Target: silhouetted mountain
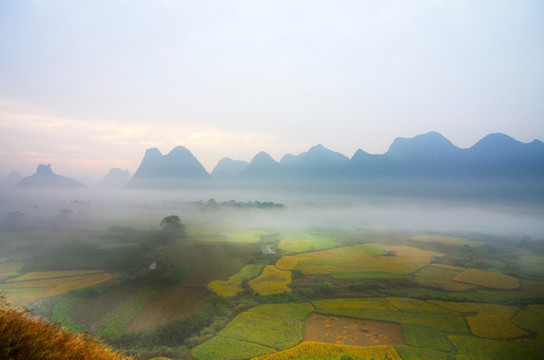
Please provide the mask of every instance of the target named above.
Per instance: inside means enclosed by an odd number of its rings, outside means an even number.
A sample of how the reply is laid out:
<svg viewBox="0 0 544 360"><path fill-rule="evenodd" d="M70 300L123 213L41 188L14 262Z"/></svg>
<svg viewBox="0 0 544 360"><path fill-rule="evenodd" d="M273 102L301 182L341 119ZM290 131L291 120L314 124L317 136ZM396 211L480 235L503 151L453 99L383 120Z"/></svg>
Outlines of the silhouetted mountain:
<svg viewBox="0 0 544 360"><path fill-rule="evenodd" d="M283 169L283 173L290 175L288 176L309 177L313 177L317 176L326 177L333 177L341 175L345 168L345 165L349 162L349 158L337 152L334 152L326 148L323 145L319 144L312 147L306 152L304 152L296 156L288 154L281 159L280 164Z"/></svg>
<svg viewBox="0 0 544 360"><path fill-rule="evenodd" d="M280 164L273 159L270 155L265 152L259 152L241 172L239 175L239 178L255 178L262 177L268 179L271 177L276 177L280 175Z"/></svg>
<svg viewBox="0 0 544 360"><path fill-rule="evenodd" d="M211 176L218 179L232 179L239 175L248 165L248 162L239 160L234 160L228 157L225 157L220 160L216 166L212 171Z"/></svg>
<svg viewBox="0 0 544 360"><path fill-rule="evenodd" d="M147 150L139 167L125 187L148 187L153 188L170 187L174 187L190 185L195 185L209 180L210 176L205 169L189 150L179 145L166 155L162 155L158 149L154 148Z"/></svg>
<svg viewBox="0 0 544 360"><path fill-rule="evenodd" d="M130 179L130 173L128 170L124 170L119 168L111 168L105 176L97 185L98 187L119 188L123 187Z"/></svg>
<svg viewBox="0 0 544 360"><path fill-rule="evenodd" d="M399 164L397 160L387 155L370 154L360 149L358 149L350 160L346 172L349 176L368 176L372 177L381 176L389 176L399 172Z"/></svg>
<svg viewBox="0 0 544 360"><path fill-rule="evenodd" d="M15 171L16 172L11 172L0 184L1 189L2 188L6 188L13 187L20 181L22 177L20 173Z"/></svg>
<svg viewBox="0 0 544 360"><path fill-rule="evenodd" d="M76 180L66 177L54 174L51 169L51 164L39 164L36 173L31 176L25 177L20 180L16 186L20 188L86 188L86 186L80 182Z"/></svg>

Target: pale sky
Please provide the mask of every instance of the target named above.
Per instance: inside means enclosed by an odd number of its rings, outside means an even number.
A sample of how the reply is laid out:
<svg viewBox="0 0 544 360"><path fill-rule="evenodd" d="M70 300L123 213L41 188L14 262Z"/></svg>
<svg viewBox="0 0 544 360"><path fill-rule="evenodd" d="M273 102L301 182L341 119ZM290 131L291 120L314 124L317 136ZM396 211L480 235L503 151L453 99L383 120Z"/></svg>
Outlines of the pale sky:
<svg viewBox="0 0 544 360"><path fill-rule="evenodd" d="M178 144L189 148L210 172L222 156L248 161L261 150L278 160L286 153L298 154L319 143L350 158L359 147L370 153L385 153L395 137L409 137L436 130L460 147L469 147L488 133L503 132L523 142L544 138L544 1L496 0L302 1L174 1L158 0L50 1L0 0L0 179L13 170L29 176L39 163L51 163L55 173L76 178L88 174L100 180L112 166L135 171L147 148L156 147L165 154Z"/></svg>

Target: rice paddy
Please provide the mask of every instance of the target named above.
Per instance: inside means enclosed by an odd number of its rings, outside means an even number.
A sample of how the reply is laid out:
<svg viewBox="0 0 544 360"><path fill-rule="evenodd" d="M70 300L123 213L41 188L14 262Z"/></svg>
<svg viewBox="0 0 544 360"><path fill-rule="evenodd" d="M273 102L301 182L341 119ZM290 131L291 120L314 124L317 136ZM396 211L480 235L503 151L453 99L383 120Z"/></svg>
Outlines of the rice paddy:
<svg viewBox="0 0 544 360"><path fill-rule="evenodd" d="M249 358L243 352L253 352L251 357L286 349L299 344L303 339L303 320L314 308L308 303L295 304L261 305L244 312L235 317L218 335L193 349L192 354L196 359L215 359L219 358L244 359ZM240 343L246 347L241 353L237 350ZM218 356L223 351L227 357ZM257 346L250 346L245 344L252 344Z"/></svg>
<svg viewBox="0 0 544 360"><path fill-rule="evenodd" d="M252 290L261 295L267 295L280 293L285 292L290 292L291 290L288 286L291 282L291 272L289 271L279 269L273 265L267 265L263 270L260 276L249 281L249 285Z"/></svg>
<svg viewBox="0 0 544 360"><path fill-rule="evenodd" d="M344 355L356 359L392 360L402 360L394 347L386 345L379 346L365 347L314 342L304 342L292 348L272 354L254 358L253 360L304 360L337 359Z"/></svg>
<svg viewBox="0 0 544 360"><path fill-rule="evenodd" d="M520 287L518 280L511 276L495 272L477 269L467 269L456 275L453 280L460 282L471 284L488 288L506 290L512 290Z"/></svg>
<svg viewBox="0 0 544 360"><path fill-rule="evenodd" d="M280 242L278 247L282 250L287 254L300 253L319 250L331 248L341 245L338 241L328 238L324 238L315 236L307 235L308 236L293 237L283 238Z"/></svg>
<svg viewBox="0 0 544 360"><path fill-rule="evenodd" d="M263 267L260 265L254 264L250 264L245 266L237 273L229 277L229 279L225 281L219 280L215 280L209 283L208 282L208 287L216 293L221 296L228 297L235 296L243 290L241 286L243 281L251 279L259 275Z"/></svg>

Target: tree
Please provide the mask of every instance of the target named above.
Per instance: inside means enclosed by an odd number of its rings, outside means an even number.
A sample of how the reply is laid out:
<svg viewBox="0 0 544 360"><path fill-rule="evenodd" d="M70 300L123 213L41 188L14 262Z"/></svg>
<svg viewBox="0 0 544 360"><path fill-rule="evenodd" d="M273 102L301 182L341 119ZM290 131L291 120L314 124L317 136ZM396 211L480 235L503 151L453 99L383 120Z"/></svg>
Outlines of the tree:
<svg viewBox="0 0 544 360"><path fill-rule="evenodd" d="M161 228L161 233L169 240L175 240L176 238L185 237L186 233L185 232L185 226L181 223L181 219L176 215L171 215L162 219L160 224Z"/></svg>

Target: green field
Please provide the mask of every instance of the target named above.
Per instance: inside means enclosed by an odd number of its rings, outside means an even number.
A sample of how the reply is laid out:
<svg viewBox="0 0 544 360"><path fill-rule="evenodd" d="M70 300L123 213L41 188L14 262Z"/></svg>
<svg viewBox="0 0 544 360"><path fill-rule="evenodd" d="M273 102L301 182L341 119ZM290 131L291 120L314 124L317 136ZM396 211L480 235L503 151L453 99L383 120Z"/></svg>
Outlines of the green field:
<svg viewBox="0 0 544 360"><path fill-rule="evenodd" d="M225 224L220 211L206 209L213 222L198 221L198 211L186 225L187 237L169 239L157 228L143 229L147 225L79 230L65 229L4 234L6 241L0 241L0 287L13 305L26 305L32 312L76 331L85 331L140 359L163 357L176 360L186 359L189 355L198 360L217 359L310 359L343 360L343 355L358 359L440 360L495 359L535 359L543 351L544 325L544 246L537 240L525 240L468 233L454 234L376 230L362 225L344 229L271 225L265 211L258 214L263 226L253 224L249 209L236 209L249 218ZM387 325L400 333L373 334L372 326L354 328L353 321ZM325 343L307 339L305 329L313 318L331 323L314 325ZM338 330L330 324L343 321L346 327ZM356 339L367 345L350 345L348 339ZM269 245L273 253L262 250Z"/></svg>

